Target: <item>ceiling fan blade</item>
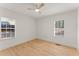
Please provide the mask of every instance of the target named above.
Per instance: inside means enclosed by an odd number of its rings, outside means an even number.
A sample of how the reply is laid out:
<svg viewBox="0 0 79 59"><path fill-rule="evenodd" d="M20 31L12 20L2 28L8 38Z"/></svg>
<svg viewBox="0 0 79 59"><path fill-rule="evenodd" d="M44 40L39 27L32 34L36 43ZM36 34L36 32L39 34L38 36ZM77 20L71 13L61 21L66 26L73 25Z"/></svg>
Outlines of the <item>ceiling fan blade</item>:
<svg viewBox="0 0 79 59"><path fill-rule="evenodd" d="M35 6L36 9L39 9L44 6L44 3L36 3Z"/></svg>
<svg viewBox="0 0 79 59"><path fill-rule="evenodd" d="M29 10L33 10L35 9L29 8L26 9Z"/></svg>
<svg viewBox="0 0 79 59"><path fill-rule="evenodd" d="M38 9L38 3L36 3L34 8L37 9Z"/></svg>
<svg viewBox="0 0 79 59"><path fill-rule="evenodd" d="M39 11L39 14L41 14L41 11Z"/></svg>
<svg viewBox="0 0 79 59"><path fill-rule="evenodd" d="M39 11L38 14L41 14L41 11Z"/></svg>
<svg viewBox="0 0 79 59"><path fill-rule="evenodd" d="M44 3L40 3L39 8L39 9L43 7L44 5Z"/></svg>

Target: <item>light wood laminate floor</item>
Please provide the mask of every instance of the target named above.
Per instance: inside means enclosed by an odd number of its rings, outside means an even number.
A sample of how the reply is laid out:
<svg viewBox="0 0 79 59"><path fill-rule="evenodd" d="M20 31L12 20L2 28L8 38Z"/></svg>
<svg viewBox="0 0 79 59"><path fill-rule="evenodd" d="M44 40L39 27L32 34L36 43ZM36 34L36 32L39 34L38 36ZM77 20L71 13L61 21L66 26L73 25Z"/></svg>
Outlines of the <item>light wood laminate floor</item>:
<svg viewBox="0 0 79 59"><path fill-rule="evenodd" d="M43 40L35 40L37 39L33 40L32 41L21 44L14 47L9 48L2 51L0 51L0 56L78 56L78 51L76 49L64 46L60 46L53 43L48 42Z"/></svg>

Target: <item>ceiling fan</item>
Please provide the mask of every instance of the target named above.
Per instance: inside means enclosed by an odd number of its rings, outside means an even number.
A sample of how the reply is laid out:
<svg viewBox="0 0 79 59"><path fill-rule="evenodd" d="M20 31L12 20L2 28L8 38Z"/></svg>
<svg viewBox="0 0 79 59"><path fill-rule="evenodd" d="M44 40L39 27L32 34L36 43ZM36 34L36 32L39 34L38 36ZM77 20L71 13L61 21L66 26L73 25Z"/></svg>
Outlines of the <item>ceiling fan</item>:
<svg viewBox="0 0 79 59"><path fill-rule="evenodd" d="M35 12L40 14L41 12L41 8L44 7L44 3L38 3L34 4L33 8L27 8L27 10L34 10Z"/></svg>

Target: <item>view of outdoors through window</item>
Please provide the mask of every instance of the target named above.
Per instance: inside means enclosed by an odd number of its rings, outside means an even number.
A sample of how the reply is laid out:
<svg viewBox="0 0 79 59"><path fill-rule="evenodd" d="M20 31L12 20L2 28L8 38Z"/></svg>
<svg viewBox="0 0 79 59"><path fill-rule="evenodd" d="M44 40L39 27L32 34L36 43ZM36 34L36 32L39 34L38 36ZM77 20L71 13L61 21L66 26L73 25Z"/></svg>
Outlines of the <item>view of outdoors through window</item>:
<svg viewBox="0 0 79 59"><path fill-rule="evenodd" d="M59 20L55 21L55 29L54 32L55 30L55 35L64 35L64 20Z"/></svg>
<svg viewBox="0 0 79 59"><path fill-rule="evenodd" d="M8 18L2 17L1 18L0 22L1 24L1 38L11 38L15 37L15 19Z"/></svg>

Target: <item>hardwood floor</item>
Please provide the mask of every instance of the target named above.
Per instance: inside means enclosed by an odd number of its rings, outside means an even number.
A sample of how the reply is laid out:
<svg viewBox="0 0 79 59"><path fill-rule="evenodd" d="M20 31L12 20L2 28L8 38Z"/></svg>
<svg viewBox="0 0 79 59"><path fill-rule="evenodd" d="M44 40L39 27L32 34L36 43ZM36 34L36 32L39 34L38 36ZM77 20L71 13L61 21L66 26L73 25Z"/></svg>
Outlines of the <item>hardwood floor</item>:
<svg viewBox="0 0 79 59"><path fill-rule="evenodd" d="M45 41L41 40L32 40L32 41L18 45L14 47L9 48L2 51L0 51L0 56L78 56L78 53L76 49L63 46L57 45L56 44Z"/></svg>

